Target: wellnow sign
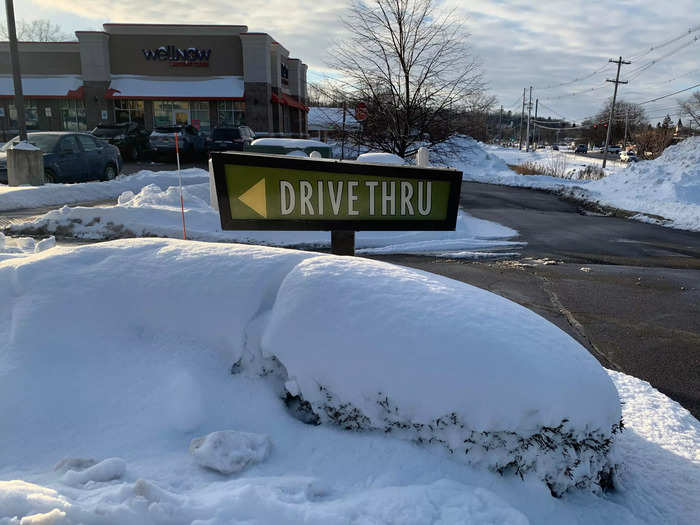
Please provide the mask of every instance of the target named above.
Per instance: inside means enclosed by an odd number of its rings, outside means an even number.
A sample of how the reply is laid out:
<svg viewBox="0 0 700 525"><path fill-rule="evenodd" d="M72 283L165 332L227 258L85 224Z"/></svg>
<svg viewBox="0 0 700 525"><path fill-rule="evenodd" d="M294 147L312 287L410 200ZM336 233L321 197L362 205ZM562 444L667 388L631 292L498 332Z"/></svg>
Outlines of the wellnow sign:
<svg viewBox="0 0 700 525"><path fill-rule="evenodd" d="M153 49L142 49L143 55L147 61L169 61L171 66L191 66L204 67L208 66L211 53L211 49L201 49L193 47L187 48L179 48L173 45L168 45Z"/></svg>

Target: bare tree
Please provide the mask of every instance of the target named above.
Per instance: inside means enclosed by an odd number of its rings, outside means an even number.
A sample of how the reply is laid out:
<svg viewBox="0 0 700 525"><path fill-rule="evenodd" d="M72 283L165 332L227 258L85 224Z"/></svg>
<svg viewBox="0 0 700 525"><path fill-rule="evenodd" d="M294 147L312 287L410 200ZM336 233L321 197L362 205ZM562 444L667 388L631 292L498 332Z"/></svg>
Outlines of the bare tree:
<svg viewBox="0 0 700 525"><path fill-rule="evenodd" d="M700 91L695 91L690 98L685 101L680 103L680 106L683 112L689 115L689 116L700 128Z"/></svg>
<svg viewBox="0 0 700 525"><path fill-rule="evenodd" d="M623 100L617 100L615 107L615 116L612 124L611 137L611 145L623 140L625 132L626 125L628 129L628 138L633 133L646 127L648 121L643 107L638 104L627 102ZM597 114L593 117L583 121L582 136L585 139L595 144L601 144L605 142L612 98L609 98Z"/></svg>
<svg viewBox="0 0 700 525"><path fill-rule="evenodd" d="M22 41L48 42L55 41L65 41L71 37L62 31L61 27L53 23L47 19L38 19L33 21L20 20L16 25L17 40ZM8 41L9 37L6 24L1 22L0 27L0 38Z"/></svg>
<svg viewBox="0 0 700 525"><path fill-rule="evenodd" d="M438 9L434 0L354 0L343 22L350 35L346 41L339 42L331 52L331 65L340 75L338 82L349 105L362 100L368 107L368 117L361 130L353 137L357 143L405 157L414 154L421 145L434 145L446 141L457 129L458 122L453 115L466 107L471 98L482 94L483 88L477 62L473 59L464 40L469 36L454 11L443 12Z"/></svg>

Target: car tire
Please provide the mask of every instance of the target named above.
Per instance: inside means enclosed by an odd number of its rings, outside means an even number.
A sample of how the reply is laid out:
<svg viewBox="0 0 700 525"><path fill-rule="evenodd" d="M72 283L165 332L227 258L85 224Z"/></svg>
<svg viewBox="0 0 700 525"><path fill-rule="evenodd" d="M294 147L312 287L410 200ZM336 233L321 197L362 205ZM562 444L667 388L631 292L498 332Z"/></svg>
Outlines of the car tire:
<svg viewBox="0 0 700 525"><path fill-rule="evenodd" d="M103 174L102 180L107 181L112 180L116 177L118 173L117 169L115 165L111 163L109 163L105 168Z"/></svg>
<svg viewBox="0 0 700 525"><path fill-rule="evenodd" d="M45 169L44 172L44 179L46 183L56 183L56 176L54 172L50 169Z"/></svg>

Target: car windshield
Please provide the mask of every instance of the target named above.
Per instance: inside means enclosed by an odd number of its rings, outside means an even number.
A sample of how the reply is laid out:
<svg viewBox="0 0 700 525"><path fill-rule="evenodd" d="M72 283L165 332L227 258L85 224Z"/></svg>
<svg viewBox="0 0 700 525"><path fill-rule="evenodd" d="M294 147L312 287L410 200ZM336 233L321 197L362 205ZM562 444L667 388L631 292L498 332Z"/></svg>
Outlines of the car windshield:
<svg viewBox="0 0 700 525"><path fill-rule="evenodd" d="M63 135L55 134L43 134L30 133L28 136L28 142L35 146L45 153L52 152L57 142L61 137ZM19 143L19 137L17 136L5 144L0 150L4 152L11 148L15 144Z"/></svg>
<svg viewBox="0 0 700 525"><path fill-rule="evenodd" d="M92 132L92 134L98 137L103 137L110 138L122 134L126 133L126 126L97 126Z"/></svg>
<svg viewBox="0 0 700 525"><path fill-rule="evenodd" d="M232 140L241 138L241 134L239 129L225 129L219 128L221 129L214 129L212 137L216 140Z"/></svg>

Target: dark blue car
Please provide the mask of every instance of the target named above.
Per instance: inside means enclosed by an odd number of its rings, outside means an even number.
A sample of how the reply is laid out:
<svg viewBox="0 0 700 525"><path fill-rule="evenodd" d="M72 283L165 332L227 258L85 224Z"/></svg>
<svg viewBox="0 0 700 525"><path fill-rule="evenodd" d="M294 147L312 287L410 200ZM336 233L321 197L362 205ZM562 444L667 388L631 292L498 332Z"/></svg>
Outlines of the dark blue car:
<svg viewBox="0 0 700 525"><path fill-rule="evenodd" d="M117 148L87 133L63 132L37 132L28 134L28 141L40 149L43 153L45 176L46 182L64 183L69 182L79 182L91 180L110 180L115 178L120 172L122 165L122 158ZM7 165L7 150L19 141L18 136L0 148L0 183L8 184Z"/></svg>

